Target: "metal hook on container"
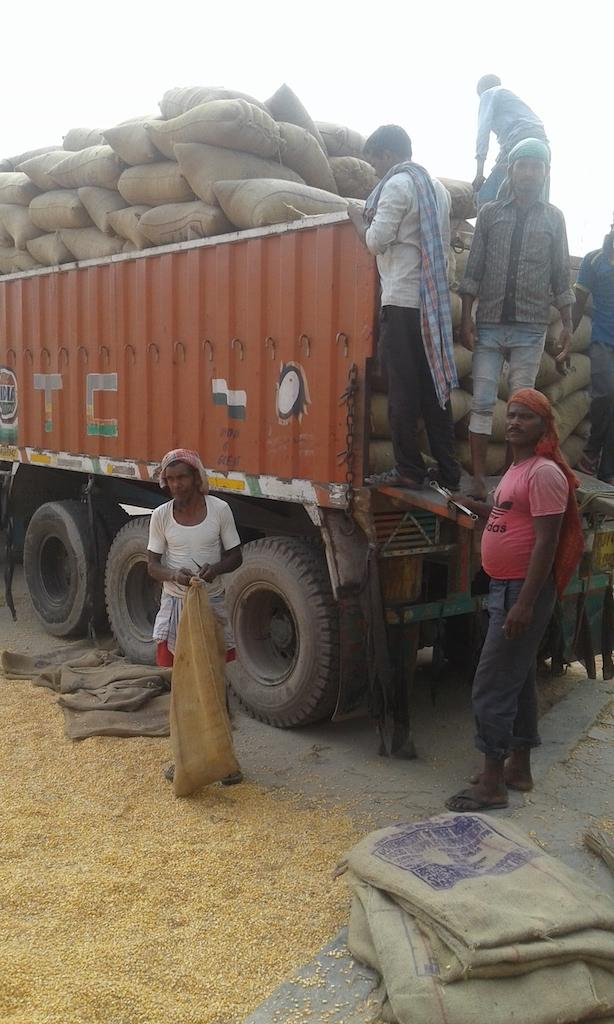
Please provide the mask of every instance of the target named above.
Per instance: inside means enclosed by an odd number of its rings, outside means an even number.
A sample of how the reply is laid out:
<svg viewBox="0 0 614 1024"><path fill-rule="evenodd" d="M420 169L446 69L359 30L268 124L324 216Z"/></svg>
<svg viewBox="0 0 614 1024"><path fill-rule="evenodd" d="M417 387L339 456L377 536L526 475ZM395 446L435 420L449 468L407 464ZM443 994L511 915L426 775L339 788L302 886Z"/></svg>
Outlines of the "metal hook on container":
<svg viewBox="0 0 614 1024"><path fill-rule="evenodd" d="M343 332L338 332L335 340L337 347L341 341L343 344L344 357L348 357L349 344L349 340L347 335Z"/></svg>
<svg viewBox="0 0 614 1024"><path fill-rule="evenodd" d="M239 358L242 362L244 358L244 347L242 341L236 337L231 340L231 349L235 349L238 345L239 349Z"/></svg>
<svg viewBox="0 0 614 1024"><path fill-rule="evenodd" d="M77 352L82 354L85 362L89 362L89 353L87 349L84 345L79 345L77 349Z"/></svg>
<svg viewBox="0 0 614 1024"><path fill-rule="evenodd" d="M24 357L29 358L31 362L32 360L33 362L33 354L30 348L28 347L27 346L24 350Z"/></svg>
<svg viewBox="0 0 614 1024"><path fill-rule="evenodd" d="M16 352L13 348L9 348L7 351L7 362L13 361L11 362L15 363L16 361ZM11 357L12 355L12 359L11 361Z"/></svg>
<svg viewBox="0 0 614 1024"><path fill-rule="evenodd" d="M271 359L274 360L276 352L276 341L270 336L266 336L264 343L265 349L270 350L271 354Z"/></svg>
<svg viewBox="0 0 614 1024"><path fill-rule="evenodd" d="M299 345L305 345L306 357L310 358L311 343L309 337L305 334L301 334L299 338Z"/></svg>
<svg viewBox="0 0 614 1024"><path fill-rule="evenodd" d="M201 348L209 362L213 361L214 348L213 344L209 339L205 339L201 341Z"/></svg>
<svg viewBox="0 0 614 1024"><path fill-rule="evenodd" d="M135 364L136 362L136 352L134 346L130 343L126 343L124 346L124 351L127 353L129 350L132 354L132 363Z"/></svg>
<svg viewBox="0 0 614 1024"><path fill-rule="evenodd" d="M159 362L160 354L158 344L151 342L148 346L148 352L153 349L155 352L155 356L156 362Z"/></svg>
<svg viewBox="0 0 614 1024"><path fill-rule="evenodd" d="M109 362L110 358L110 351L108 346L104 344L100 344L98 349L99 355L103 356L103 352L106 353L106 361Z"/></svg>
<svg viewBox="0 0 614 1024"><path fill-rule="evenodd" d="M43 354L46 354L47 360L47 365L49 366L51 362L51 354L49 350L46 346L44 346L40 348L41 360L42 361Z"/></svg>
<svg viewBox="0 0 614 1024"><path fill-rule="evenodd" d="M60 367L62 364L62 359L63 357L66 365L67 365L69 361L69 354L68 350L65 346L61 346L58 350L58 366Z"/></svg>
<svg viewBox="0 0 614 1024"><path fill-rule="evenodd" d="M178 352L180 349L182 353L182 362L185 362L186 356L186 351L184 343L181 341L176 341L174 344L174 352L176 357ZM174 357L172 362L176 364L178 360Z"/></svg>

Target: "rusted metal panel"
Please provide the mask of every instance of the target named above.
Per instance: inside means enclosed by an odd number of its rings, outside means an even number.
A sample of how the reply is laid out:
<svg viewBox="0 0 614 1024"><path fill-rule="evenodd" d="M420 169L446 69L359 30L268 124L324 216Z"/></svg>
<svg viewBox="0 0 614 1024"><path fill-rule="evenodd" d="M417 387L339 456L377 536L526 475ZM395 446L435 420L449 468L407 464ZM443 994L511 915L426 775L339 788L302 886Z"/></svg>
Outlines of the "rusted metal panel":
<svg viewBox="0 0 614 1024"><path fill-rule="evenodd" d="M346 409L340 402L352 362L358 365L361 393L357 402L353 463L359 479L363 456L365 360L372 352L375 291L375 266L346 219L317 218L294 229L266 229L109 260L0 279L0 394L2 458L15 446L21 459L45 452L52 465L77 455L97 471L148 477L163 452L178 445L198 448L211 475L250 493L258 493L258 479L310 482L315 500L328 504L331 485L344 485L347 471L338 456L346 447Z"/></svg>

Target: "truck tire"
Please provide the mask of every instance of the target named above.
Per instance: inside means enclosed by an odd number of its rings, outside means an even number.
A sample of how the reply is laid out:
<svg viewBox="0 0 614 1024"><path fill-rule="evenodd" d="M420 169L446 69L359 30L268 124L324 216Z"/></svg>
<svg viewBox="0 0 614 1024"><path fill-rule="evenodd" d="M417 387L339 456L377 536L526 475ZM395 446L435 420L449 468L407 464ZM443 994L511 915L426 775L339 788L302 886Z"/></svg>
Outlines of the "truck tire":
<svg viewBox="0 0 614 1024"><path fill-rule="evenodd" d="M106 624L104 597L104 572L95 570L91 563L90 542L90 525L87 505L75 500L65 500L42 504L31 517L24 540L24 573L34 609L37 616L47 631L56 636L65 637L85 635L90 615L88 588L92 584L94 624L97 629L104 629ZM108 550L108 544L101 530L97 530L100 563L104 565Z"/></svg>
<svg viewBox="0 0 614 1024"><path fill-rule="evenodd" d="M226 588L226 605L235 635L237 659L227 667L230 683L241 702L252 716L275 726L284 728L303 725L331 717L336 704L339 682L338 613L332 594L324 555L318 547L305 540L281 537L261 539L244 545L242 566L228 578Z"/></svg>
<svg viewBox="0 0 614 1024"><path fill-rule="evenodd" d="M147 572L147 548L150 516L140 516L131 519L116 535L108 555L105 578L106 608L112 631L120 648L128 660L140 664L155 664L155 644L152 638L153 624L159 607L161 587L150 578Z"/></svg>

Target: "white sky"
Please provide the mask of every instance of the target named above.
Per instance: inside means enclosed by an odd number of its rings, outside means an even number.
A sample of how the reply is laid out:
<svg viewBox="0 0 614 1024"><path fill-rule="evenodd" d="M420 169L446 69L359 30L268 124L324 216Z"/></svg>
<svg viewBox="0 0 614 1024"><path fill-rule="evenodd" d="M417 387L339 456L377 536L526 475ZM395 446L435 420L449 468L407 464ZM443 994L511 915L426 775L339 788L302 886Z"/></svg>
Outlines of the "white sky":
<svg viewBox="0 0 614 1024"><path fill-rule="evenodd" d="M59 141L69 128L79 126L106 128L129 117L156 112L161 93L174 85L225 85L265 99L285 80L295 91L315 119L344 123L367 134L381 123L401 123L413 137L414 157L436 175L473 179L477 107L476 80L484 73L495 72L536 111L545 123L553 151L551 200L565 211L572 253L580 255L600 245L612 219L614 204L614 138L612 104L613 0L557 0L487 0L388 1L366 5L345 0L285 0L182 1L108 0L104 3L33 0L26 4L4 4L2 19L2 156ZM491 157L498 151L493 137Z"/></svg>

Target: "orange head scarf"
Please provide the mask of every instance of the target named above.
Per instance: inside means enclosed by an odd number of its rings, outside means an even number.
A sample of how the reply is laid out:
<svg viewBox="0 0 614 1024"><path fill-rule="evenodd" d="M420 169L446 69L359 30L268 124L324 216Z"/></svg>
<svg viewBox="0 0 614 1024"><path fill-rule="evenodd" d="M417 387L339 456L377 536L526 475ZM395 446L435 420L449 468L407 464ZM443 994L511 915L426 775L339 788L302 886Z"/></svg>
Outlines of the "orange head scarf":
<svg viewBox="0 0 614 1024"><path fill-rule="evenodd" d="M566 477L569 487L569 496L561 527L554 565L554 577L557 593L561 596L573 574L584 550L584 538L575 493L579 482L564 457L560 448L558 434L554 417L550 403L544 395L534 389L526 388L518 391L510 398L508 404L515 403L522 404L541 417L545 424L546 429L535 450L536 455L551 459L557 464Z"/></svg>

